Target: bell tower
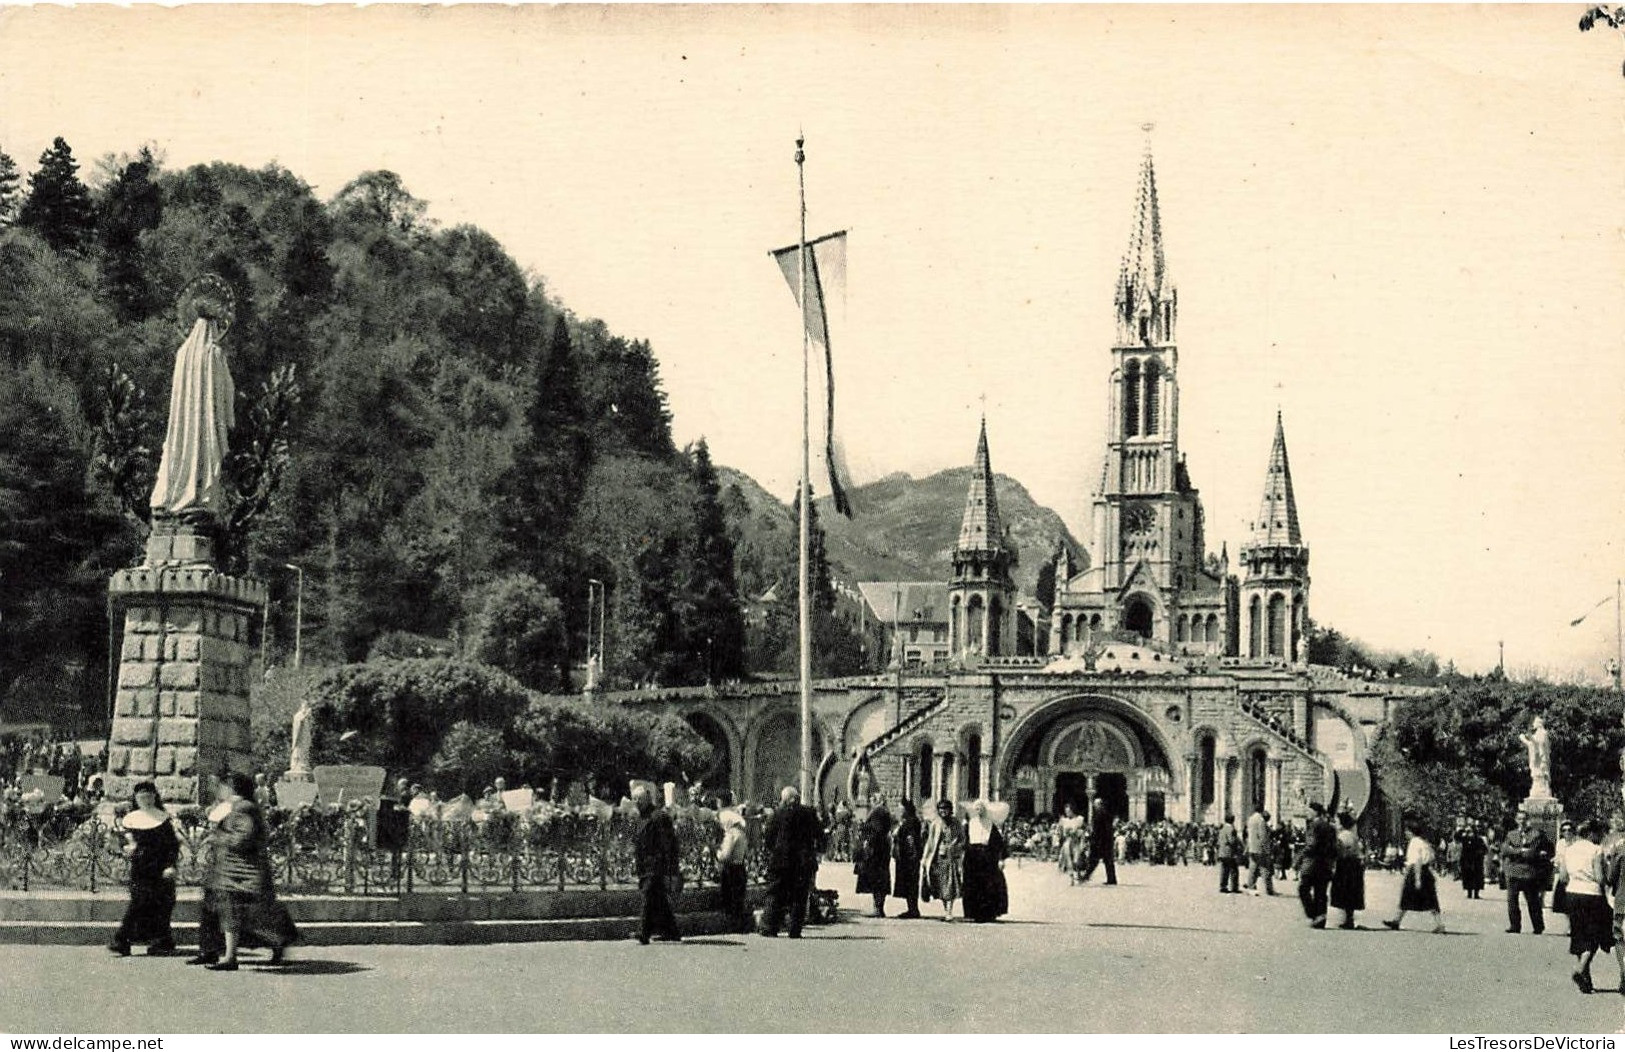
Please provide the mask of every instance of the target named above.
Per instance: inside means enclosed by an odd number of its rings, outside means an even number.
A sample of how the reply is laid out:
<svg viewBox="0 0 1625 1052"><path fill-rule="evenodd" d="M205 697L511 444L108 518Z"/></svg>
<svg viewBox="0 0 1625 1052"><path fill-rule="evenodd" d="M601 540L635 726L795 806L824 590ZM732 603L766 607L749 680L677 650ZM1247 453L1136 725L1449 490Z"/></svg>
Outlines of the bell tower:
<svg viewBox="0 0 1625 1052"><path fill-rule="evenodd" d="M1282 415L1278 413L1258 518L1252 523L1250 539L1239 555L1243 573L1240 589L1241 623L1240 656L1301 662L1308 616L1309 549L1303 542L1287 452Z"/></svg>
<svg viewBox="0 0 1625 1052"><path fill-rule="evenodd" d="M949 588L950 634L951 654L957 659L1002 656L1015 653L1015 586L1011 573L1018 554L1008 540L999 511L988 447L986 422L983 418L959 536L953 555L953 578Z"/></svg>

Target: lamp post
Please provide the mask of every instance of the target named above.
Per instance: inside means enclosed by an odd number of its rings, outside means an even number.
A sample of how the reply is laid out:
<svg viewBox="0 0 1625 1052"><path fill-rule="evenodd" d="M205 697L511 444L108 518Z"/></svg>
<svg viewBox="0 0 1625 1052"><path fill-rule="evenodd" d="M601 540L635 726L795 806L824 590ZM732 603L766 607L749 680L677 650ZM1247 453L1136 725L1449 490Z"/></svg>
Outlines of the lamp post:
<svg viewBox="0 0 1625 1052"><path fill-rule="evenodd" d="M302 610L303 588L303 569L293 564L285 564L285 568L291 570L297 574L296 610L296 630L294 664L296 671L302 667Z"/></svg>

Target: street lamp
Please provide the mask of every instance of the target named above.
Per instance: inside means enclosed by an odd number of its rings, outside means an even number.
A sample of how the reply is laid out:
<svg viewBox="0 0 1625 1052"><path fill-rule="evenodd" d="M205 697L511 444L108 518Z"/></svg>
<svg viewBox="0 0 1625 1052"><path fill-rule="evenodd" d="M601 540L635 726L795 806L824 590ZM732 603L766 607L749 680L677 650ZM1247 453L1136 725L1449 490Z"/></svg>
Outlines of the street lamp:
<svg viewBox="0 0 1625 1052"><path fill-rule="evenodd" d="M297 576L296 611L296 632L294 666L296 670L302 668L302 609L303 587L303 572L301 568L290 563L285 564L285 568L294 571Z"/></svg>

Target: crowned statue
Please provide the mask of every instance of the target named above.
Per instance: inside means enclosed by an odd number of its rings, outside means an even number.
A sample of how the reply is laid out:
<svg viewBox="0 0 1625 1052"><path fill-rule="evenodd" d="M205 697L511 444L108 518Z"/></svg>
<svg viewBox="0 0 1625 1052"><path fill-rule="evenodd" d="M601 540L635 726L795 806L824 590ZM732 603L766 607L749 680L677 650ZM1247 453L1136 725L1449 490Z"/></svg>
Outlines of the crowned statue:
<svg viewBox="0 0 1625 1052"><path fill-rule="evenodd" d="M1529 795L1531 799L1550 799L1552 795L1550 778L1551 774L1549 737L1542 718L1538 716L1534 720L1531 734L1520 734L1520 740L1526 747L1531 778L1531 787Z"/></svg>
<svg viewBox="0 0 1625 1052"><path fill-rule="evenodd" d="M179 305L183 324L190 320L190 331L177 353L173 373L167 430L150 507L155 521L168 520L203 526L218 523L225 510L223 471L229 431L234 423L234 386L220 341L234 317L233 299L229 286L215 275L206 275L189 286Z"/></svg>

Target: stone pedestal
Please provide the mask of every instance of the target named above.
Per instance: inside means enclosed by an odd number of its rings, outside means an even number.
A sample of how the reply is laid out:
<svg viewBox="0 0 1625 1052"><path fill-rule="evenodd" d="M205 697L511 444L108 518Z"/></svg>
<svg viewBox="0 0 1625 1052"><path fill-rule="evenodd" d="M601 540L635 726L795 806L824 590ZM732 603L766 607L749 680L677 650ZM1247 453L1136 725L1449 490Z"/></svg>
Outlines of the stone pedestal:
<svg viewBox="0 0 1625 1052"><path fill-rule="evenodd" d="M126 796L135 781L153 779L167 801L203 802L209 790L209 777L221 768L250 771L249 681L255 650L251 641L254 624L263 611L266 595L262 583L221 573L208 564L213 557L211 538L193 530L168 528L148 541L148 566L115 573L108 588L124 619L122 650L109 746L105 789L111 798Z"/></svg>
<svg viewBox="0 0 1625 1052"><path fill-rule="evenodd" d="M1543 830L1555 845L1564 810L1563 805L1556 798L1530 796L1524 800L1521 806L1529 817L1532 827Z"/></svg>

